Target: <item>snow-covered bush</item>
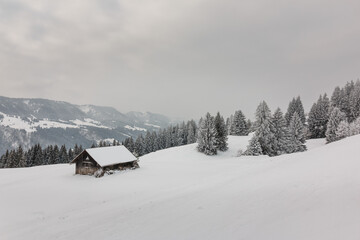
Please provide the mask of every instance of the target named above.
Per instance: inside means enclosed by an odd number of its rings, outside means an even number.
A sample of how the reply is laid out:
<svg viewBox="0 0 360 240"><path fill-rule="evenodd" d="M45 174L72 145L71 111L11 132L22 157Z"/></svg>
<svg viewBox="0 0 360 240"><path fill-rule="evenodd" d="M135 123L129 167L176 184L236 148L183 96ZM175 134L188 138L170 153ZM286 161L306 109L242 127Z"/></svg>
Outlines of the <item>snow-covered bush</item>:
<svg viewBox="0 0 360 240"><path fill-rule="evenodd" d="M347 137L350 136L349 127L348 121L344 120L340 122L337 128L335 133L336 135L336 139L339 140Z"/></svg>
<svg viewBox="0 0 360 240"><path fill-rule="evenodd" d="M360 118L359 116L356 120L351 123L350 122L349 129L349 135L351 136L355 135L360 134Z"/></svg>
<svg viewBox="0 0 360 240"><path fill-rule="evenodd" d="M346 120L346 116L345 115L339 108L336 107L335 106L331 112L327 126L326 136L326 140L328 144L329 143L337 140L336 131L338 126L340 122Z"/></svg>

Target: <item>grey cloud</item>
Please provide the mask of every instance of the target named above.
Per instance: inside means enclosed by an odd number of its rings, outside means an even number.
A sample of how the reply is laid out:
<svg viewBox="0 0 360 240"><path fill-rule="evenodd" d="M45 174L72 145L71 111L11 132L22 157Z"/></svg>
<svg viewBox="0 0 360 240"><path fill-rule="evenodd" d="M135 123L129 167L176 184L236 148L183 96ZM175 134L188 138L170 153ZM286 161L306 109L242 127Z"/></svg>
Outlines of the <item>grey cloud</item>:
<svg viewBox="0 0 360 240"><path fill-rule="evenodd" d="M162 1L63 1L59 2L18 0L0 3L0 77L2 85L0 95L15 97L41 97L68 101L81 104L86 103L114 106L121 111L137 110L152 111L185 118L198 117L208 111L213 112L220 111L227 115L238 109L243 110L251 118L257 105L263 98L274 108L280 106L285 112L287 104L293 96L301 95L307 110L323 91L330 93L335 86L359 77L360 50L359 46L360 34L358 28L360 3L356 1L240 1Z"/></svg>

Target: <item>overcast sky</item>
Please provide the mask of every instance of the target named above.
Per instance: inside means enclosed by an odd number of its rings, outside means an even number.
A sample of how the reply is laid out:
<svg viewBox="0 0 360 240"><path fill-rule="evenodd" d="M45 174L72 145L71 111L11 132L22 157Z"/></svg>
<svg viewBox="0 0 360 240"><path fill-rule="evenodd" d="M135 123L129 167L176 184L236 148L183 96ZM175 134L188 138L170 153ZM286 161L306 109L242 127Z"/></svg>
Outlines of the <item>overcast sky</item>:
<svg viewBox="0 0 360 240"><path fill-rule="evenodd" d="M133 111L148 111L160 113L173 117L197 118L206 113L219 111L227 116L239 108L249 117L253 118L256 107L261 100L266 100L273 111L279 105L285 113L288 104L292 97L300 95L307 111L320 94L326 91L330 94L334 87L360 77L360 1L304 0L293 1L251 0L219 0L215 1L193 0L130 0L126 1L108 0L65 0L59 1L37 0L0 0L0 95L9 97L44 98L66 101L77 104L90 104L112 106L122 112Z"/></svg>

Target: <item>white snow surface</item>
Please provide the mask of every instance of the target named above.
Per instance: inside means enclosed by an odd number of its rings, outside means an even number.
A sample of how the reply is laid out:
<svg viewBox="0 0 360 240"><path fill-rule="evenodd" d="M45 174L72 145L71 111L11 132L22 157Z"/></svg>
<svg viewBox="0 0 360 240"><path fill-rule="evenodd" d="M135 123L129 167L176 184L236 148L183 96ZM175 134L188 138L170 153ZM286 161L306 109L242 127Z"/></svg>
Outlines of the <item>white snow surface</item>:
<svg viewBox="0 0 360 240"><path fill-rule="evenodd" d="M95 120L94 120L87 118L85 119L84 120L84 121L78 119L74 120L71 120L69 121L79 126L89 126L93 127L102 128L110 129L111 128L101 125L101 123Z"/></svg>
<svg viewBox="0 0 360 240"><path fill-rule="evenodd" d="M93 127L111 129L108 127L104 126L99 122L89 118L84 119L84 121L77 119L67 122L63 120L58 120L61 122L53 121L47 119L43 119L38 121L34 121L28 118L29 121L25 121L17 116L10 116L4 113L0 112L3 117L0 121L0 125L9 127L15 129L21 130L25 130L27 133L31 133L36 132L38 127L43 129L54 128L64 128L62 129L71 128L79 128L82 126L89 126Z"/></svg>
<svg viewBox="0 0 360 240"><path fill-rule="evenodd" d="M327 145L310 142L312 146L309 151L276 157L234 157L240 148L244 149L248 142L248 137L229 137L229 151L210 157L197 152L195 144L163 150L143 156L140 160L140 169L123 172L101 178L74 175L74 165L62 165L44 166L22 169L0 169L0 238L5 240L40 239L87 239L91 240L106 239L202 239L291 240L336 240L341 239L360 240L360 163L359 152L360 136L354 136Z"/></svg>
<svg viewBox="0 0 360 240"><path fill-rule="evenodd" d="M158 125L150 124L149 123L145 123L146 126L148 126L156 128L162 128Z"/></svg>
<svg viewBox="0 0 360 240"><path fill-rule="evenodd" d="M144 132L148 131L144 128L142 128L134 126L133 127L128 125L127 125L123 127L133 131L137 130L138 131L146 131Z"/></svg>
<svg viewBox="0 0 360 240"><path fill-rule="evenodd" d="M131 162L138 159L125 147L123 146L113 146L109 147L93 148L86 149L86 152L102 167L103 167L116 164L121 163Z"/></svg>
<svg viewBox="0 0 360 240"><path fill-rule="evenodd" d="M4 116L2 117L4 118L0 119L0 125L3 126L9 127L14 129L21 130L23 129L24 130L28 133L34 132L37 130L28 122L23 120L19 117L14 117L0 112L0 115Z"/></svg>

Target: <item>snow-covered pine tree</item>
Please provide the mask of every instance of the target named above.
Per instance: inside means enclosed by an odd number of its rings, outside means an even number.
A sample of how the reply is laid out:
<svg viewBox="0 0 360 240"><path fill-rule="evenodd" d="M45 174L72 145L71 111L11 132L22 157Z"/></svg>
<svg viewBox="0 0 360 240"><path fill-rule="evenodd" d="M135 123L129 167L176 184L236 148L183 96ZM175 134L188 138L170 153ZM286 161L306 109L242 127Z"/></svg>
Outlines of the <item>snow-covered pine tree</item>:
<svg viewBox="0 0 360 240"><path fill-rule="evenodd" d="M36 144L34 147L34 151L33 156L34 158L32 162L33 162L33 166L38 166L43 165L43 156L42 149L40 145L41 144Z"/></svg>
<svg viewBox="0 0 360 240"><path fill-rule="evenodd" d="M165 136L166 134L166 141L165 148L169 148L174 146L173 137L173 127L171 126L169 126L166 131Z"/></svg>
<svg viewBox="0 0 360 240"><path fill-rule="evenodd" d="M306 150L306 146L305 144L306 138L303 124L297 112L295 112L292 117L290 121L289 128L290 143L290 147L288 153L298 152L300 151L304 151Z"/></svg>
<svg viewBox="0 0 360 240"><path fill-rule="evenodd" d="M59 163L68 163L69 161L68 155L67 154L67 150L65 145L62 145L59 152Z"/></svg>
<svg viewBox="0 0 360 240"><path fill-rule="evenodd" d="M187 143L190 144L195 143L196 141L196 133L197 129L196 124L194 120L192 120L188 122L187 125L188 132L187 137Z"/></svg>
<svg viewBox="0 0 360 240"><path fill-rule="evenodd" d="M137 157L144 155L144 139L142 135L142 134L138 136L134 144L134 155Z"/></svg>
<svg viewBox="0 0 360 240"><path fill-rule="evenodd" d="M11 150L9 153L9 155L7 159L7 163L5 167L8 168L16 168L18 164L17 158L15 150Z"/></svg>
<svg viewBox="0 0 360 240"><path fill-rule="evenodd" d="M340 94L340 102L338 106L339 110L345 114L346 118L349 122L352 122L354 120L351 113L350 104L350 95L354 88L354 86L355 86L353 81L349 82L347 82L345 86L341 89Z"/></svg>
<svg viewBox="0 0 360 240"><path fill-rule="evenodd" d="M253 124L251 120L249 118L247 121L248 133L252 132L253 130Z"/></svg>
<svg viewBox="0 0 360 240"><path fill-rule="evenodd" d="M326 94L323 95L325 96L320 96L317 102L318 103L314 103L309 113L308 122L308 126L310 134L310 138L324 138L327 126L327 124L329 117L329 113L330 103L328 98Z"/></svg>
<svg viewBox="0 0 360 240"><path fill-rule="evenodd" d="M300 118L303 125L305 125L306 119L304 110L302 102L300 97L299 95L296 99L296 111L298 114Z"/></svg>
<svg viewBox="0 0 360 240"><path fill-rule="evenodd" d="M51 157L50 164L56 164L60 163L60 154L59 147L56 145L54 145L53 151L51 153ZM41 165L43 164L38 164Z"/></svg>
<svg viewBox="0 0 360 240"><path fill-rule="evenodd" d="M264 101L259 104L256 111L255 134L256 138L257 137L261 147L262 151L263 154L271 156L275 156L276 154L275 148L274 145L274 132L271 114L271 112L268 106L265 101Z"/></svg>
<svg viewBox="0 0 360 240"><path fill-rule="evenodd" d="M234 116L233 115L230 115L229 119L228 117L227 128L228 135L231 135L231 130L233 123Z"/></svg>
<svg viewBox="0 0 360 240"><path fill-rule="evenodd" d="M215 143L215 135L214 118L209 114L211 113L207 113L204 119L202 119L199 125L200 125L198 131L198 140L197 138L198 145L197 147L199 152L201 152L207 155L216 155L217 151Z"/></svg>
<svg viewBox="0 0 360 240"><path fill-rule="evenodd" d="M327 126L326 136L326 140L328 144L329 143L337 140L336 134L336 130L340 122L346 120L346 116L339 108L335 107L334 107L331 112Z"/></svg>
<svg viewBox="0 0 360 240"><path fill-rule="evenodd" d="M166 145L166 129L162 129L164 130L160 130L158 136L158 143L159 149L165 149Z"/></svg>
<svg viewBox="0 0 360 240"><path fill-rule="evenodd" d="M246 150L243 154L243 155L248 156L258 156L263 154L262 151L262 149L257 136L255 134L250 140Z"/></svg>
<svg viewBox="0 0 360 240"><path fill-rule="evenodd" d="M26 161L23 149L21 145L20 145L17 150L16 155L17 155L18 163L17 167L19 168L23 168L26 167Z"/></svg>
<svg viewBox="0 0 360 240"><path fill-rule="evenodd" d="M227 136L227 131L224 119L220 114L219 112L218 112L214 120L215 136L215 145L217 149L218 150L222 151L226 151L228 149L227 144L228 137Z"/></svg>
<svg viewBox="0 0 360 240"><path fill-rule="evenodd" d="M349 125L349 123L348 122L343 120L343 121L340 122L335 132L336 136L336 139L339 140L340 140L349 136L350 136Z"/></svg>
<svg viewBox="0 0 360 240"><path fill-rule="evenodd" d="M274 134L274 143L273 141L274 151L275 155L279 155L290 152L289 151L290 143L289 131L287 126L286 121L280 108L277 108L274 113L272 119Z"/></svg>
<svg viewBox="0 0 360 240"><path fill-rule="evenodd" d="M287 111L284 116L287 123L287 125L289 125L291 118L294 113L295 111L296 113L296 100L294 97L289 103Z"/></svg>
<svg viewBox="0 0 360 240"><path fill-rule="evenodd" d="M305 124L305 119L306 121L303 105L301 101L300 96L299 96L295 99L294 97L292 100L289 104L287 111L285 115L285 119L286 119L288 125L289 125L292 117L295 112L297 112L303 124Z"/></svg>
<svg viewBox="0 0 360 240"><path fill-rule="evenodd" d="M338 85L334 90L331 97L331 107L339 107L341 102L341 89Z"/></svg>
<svg viewBox="0 0 360 240"><path fill-rule="evenodd" d="M354 121L356 119L360 116L360 80L357 80L352 91L351 92L349 98L349 104L351 118L350 116L349 120L350 122Z"/></svg>
<svg viewBox="0 0 360 240"><path fill-rule="evenodd" d="M182 122L178 128L177 131L176 135L177 133L176 145L179 146L185 145L187 142L187 132L186 127L184 122Z"/></svg>
<svg viewBox="0 0 360 240"><path fill-rule="evenodd" d="M154 152L160 149L159 148L159 147L157 139L158 139L157 133L154 131L151 133L152 145L152 152Z"/></svg>
<svg viewBox="0 0 360 240"><path fill-rule="evenodd" d="M75 157L72 149L70 148L69 147L68 154L69 161L72 161L74 158Z"/></svg>
<svg viewBox="0 0 360 240"><path fill-rule="evenodd" d="M246 119L244 115L241 110L239 110L235 112L232 122L231 127L231 135L240 136L244 136L248 135L249 130L247 124Z"/></svg>
<svg viewBox="0 0 360 240"><path fill-rule="evenodd" d="M151 133L150 131L147 131L144 139L144 154L147 154L153 152L153 143L154 143L152 138Z"/></svg>

